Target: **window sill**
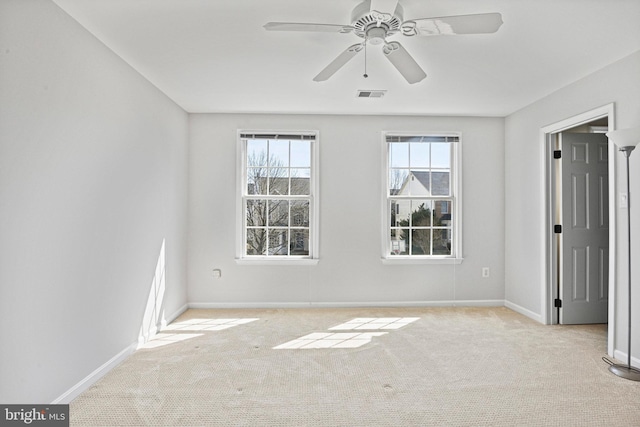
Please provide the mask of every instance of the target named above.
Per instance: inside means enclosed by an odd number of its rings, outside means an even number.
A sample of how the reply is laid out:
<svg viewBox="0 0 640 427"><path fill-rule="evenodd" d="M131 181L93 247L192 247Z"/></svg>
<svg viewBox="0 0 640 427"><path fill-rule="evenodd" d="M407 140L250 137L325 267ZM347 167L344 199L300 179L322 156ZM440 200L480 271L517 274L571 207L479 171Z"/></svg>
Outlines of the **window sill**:
<svg viewBox="0 0 640 427"><path fill-rule="evenodd" d="M385 265L440 265L444 264L455 265L463 263L463 258L456 258L444 257L440 258L434 257L403 257L399 256L397 257L381 258L382 263Z"/></svg>
<svg viewBox="0 0 640 427"><path fill-rule="evenodd" d="M268 265L272 266L276 265L280 266L284 265L297 266L314 266L319 263L319 259L303 258L275 259L269 258L236 258L235 260L237 265L260 265L264 266Z"/></svg>

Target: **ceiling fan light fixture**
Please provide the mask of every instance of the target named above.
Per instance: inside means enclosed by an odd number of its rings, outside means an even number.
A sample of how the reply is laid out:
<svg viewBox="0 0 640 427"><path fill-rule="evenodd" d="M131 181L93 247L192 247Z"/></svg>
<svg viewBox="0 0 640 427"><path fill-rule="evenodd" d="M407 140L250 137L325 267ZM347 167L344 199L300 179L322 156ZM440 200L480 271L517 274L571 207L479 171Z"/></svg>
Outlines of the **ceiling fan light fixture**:
<svg viewBox="0 0 640 427"><path fill-rule="evenodd" d="M385 28L381 27L371 27L367 32L367 39L371 45L380 45L385 43L385 38L387 32Z"/></svg>
<svg viewBox="0 0 640 427"><path fill-rule="evenodd" d="M373 27L384 28L386 32L386 36L392 35L400 30L400 26L403 21L403 8L398 2L392 14L371 9L372 5L370 0L365 0L354 8L351 15L351 26L355 34L360 37L364 38L368 38L368 31Z"/></svg>

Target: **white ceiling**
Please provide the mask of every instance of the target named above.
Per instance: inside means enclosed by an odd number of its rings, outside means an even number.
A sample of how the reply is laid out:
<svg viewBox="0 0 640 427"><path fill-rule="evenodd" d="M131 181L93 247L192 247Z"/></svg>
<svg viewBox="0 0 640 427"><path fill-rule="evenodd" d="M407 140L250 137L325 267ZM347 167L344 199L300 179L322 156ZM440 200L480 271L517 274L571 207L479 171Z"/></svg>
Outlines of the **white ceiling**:
<svg viewBox="0 0 640 427"><path fill-rule="evenodd" d="M364 57L361 53L326 82L313 82L312 78L347 47L361 40L353 34L286 32L266 32L262 26L269 21L350 24L350 13L360 0L52 0L156 86L188 112L234 112L364 114L404 114L505 116L556 90L640 49L640 0L401 0L405 19L490 12L500 12L505 23L496 34L409 38L396 33L390 40L400 41L427 73L427 79L410 86L383 56L379 46L368 47L368 79L364 79ZM357 89L387 89L386 95L379 99L356 98Z"/></svg>

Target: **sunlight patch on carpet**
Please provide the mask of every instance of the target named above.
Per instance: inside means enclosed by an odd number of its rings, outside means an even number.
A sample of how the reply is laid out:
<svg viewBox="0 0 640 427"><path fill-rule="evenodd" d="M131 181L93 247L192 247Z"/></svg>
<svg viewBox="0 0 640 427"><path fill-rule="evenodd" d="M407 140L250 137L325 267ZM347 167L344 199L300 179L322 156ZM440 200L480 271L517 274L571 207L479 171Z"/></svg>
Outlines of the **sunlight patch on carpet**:
<svg viewBox="0 0 640 427"><path fill-rule="evenodd" d="M139 348L146 349L156 348L160 347L178 342L183 341L204 335L202 334L186 334L184 333L176 334L158 333L146 343Z"/></svg>
<svg viewBox="0 0 640 427"><path fill-rule="evenodd" d="M356 318L342 324L329 328L329 330L394 330L399 329L407 325L420 319L419 317L407 317L401 318L395 317L387 317L385 318Z"/></svg>
<svg viewBox="0 0 640 427"><path fill-rule="evenodd" d="M276 349L309 349L332 348L357 348L371 342L372 338L386 334L386 332L367 332L365 333L312 333L307 335L280 345L273 348Z"/></svg>
<svg viewBox="0 0 640 427"><path fill-rule="evenodd" d="M175 322L169 325L162 330L187 331L218 331L259 320L258 318L227 318L225 319L190 319L178 322Z"/></svg>

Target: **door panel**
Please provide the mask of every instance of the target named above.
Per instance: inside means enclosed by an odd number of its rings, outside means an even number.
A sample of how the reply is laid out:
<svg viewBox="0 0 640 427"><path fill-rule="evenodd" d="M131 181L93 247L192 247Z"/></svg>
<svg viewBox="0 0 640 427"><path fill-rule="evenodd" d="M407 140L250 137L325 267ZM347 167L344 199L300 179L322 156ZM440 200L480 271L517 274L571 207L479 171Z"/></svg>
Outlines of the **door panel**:
<svg viewBox="0 0 640 427"><path fill-rule="evenodd" d="M600 264L599 268L600 274L598 285L599 293L597 298L601 301L608 301L608 294L609 290L608 286L609 270L609 249L601 247L599 253L599 260Z"/></svg>
<svg viewBox="0 0 640 427"><path fill-rule="evenodd" d="M563 225L562 242L562 263L560 324L607 323L608 296L608 199L607 138L604 134L562 133L562 221Z"/></svg>
<svg viewBox="0 0 640 427"><path fill-rule="evenodd" d="M589 230L589 211L588 207L589 201L589 174L578 173L571 175L572 186L571 193L571 218L572 222L571 225L573 230Z"/></svg>
<svg viewBox="0 0 640 427"><path fill-rule="evenodd" d="M572 292L572 302L579 301L583 302L587 301L587 297L589 285L589 247L583 247L577 248L573 248L573 256L572 260L573 264L573 274L571 286Z"/></svg>

